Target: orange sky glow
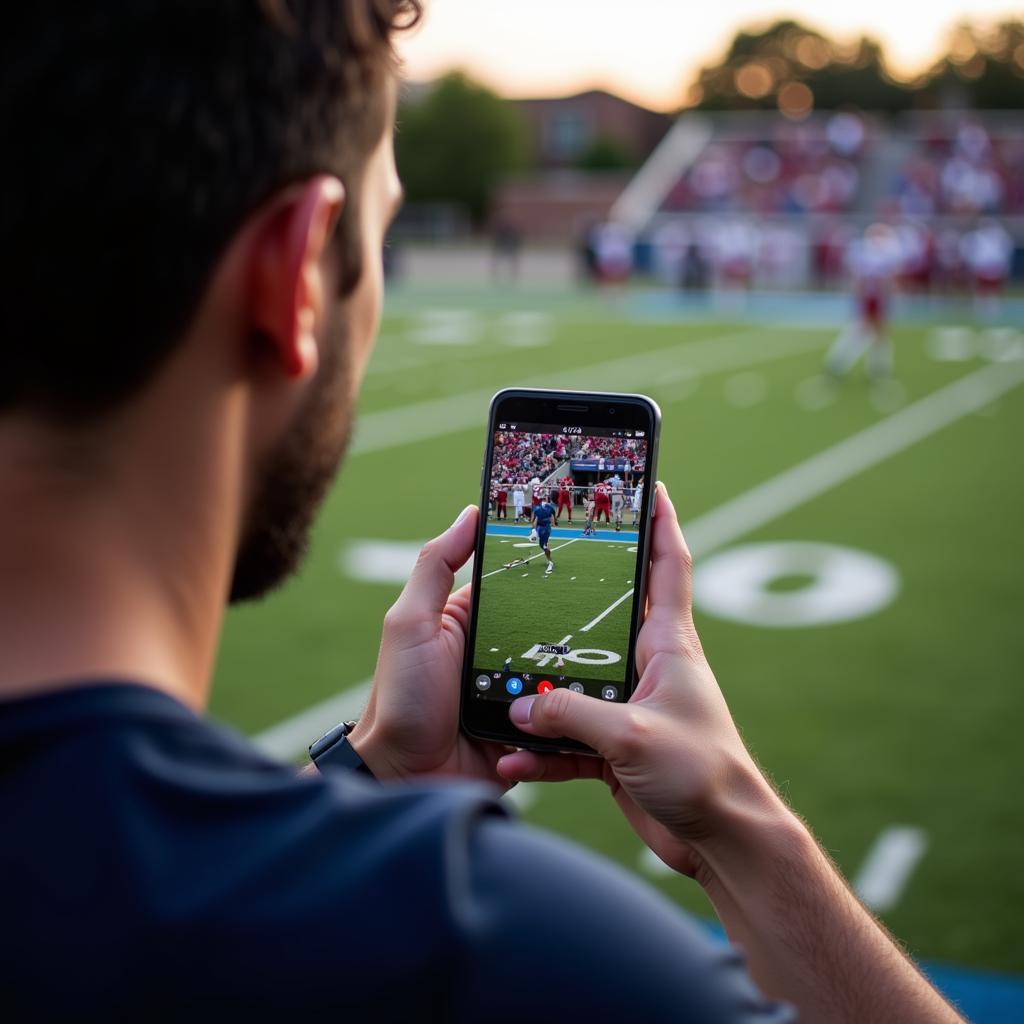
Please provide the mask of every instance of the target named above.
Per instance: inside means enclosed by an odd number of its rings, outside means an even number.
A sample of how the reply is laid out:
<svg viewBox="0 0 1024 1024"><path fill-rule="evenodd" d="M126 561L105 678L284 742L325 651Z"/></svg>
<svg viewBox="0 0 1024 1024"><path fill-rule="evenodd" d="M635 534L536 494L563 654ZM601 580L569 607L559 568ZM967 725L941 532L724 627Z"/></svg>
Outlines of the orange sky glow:
<svg viewBox="0 0 1024 1024"><path fill-rule="evenodd" d="M795 0L779 7L754 0L716 0L708 4L691 4L678 0L425 0L425 22L399 43L409 79L427 80L453 68L461 68L504 95L516 97L561 95L593 87L604 88L656 109L669 110L682 105L687 87L702 64L716 61L737 29L765 25L788 16L839 39L850 39L866 33L882 41L893 71L907 77L923 70L939 56L953 26L964 19L983 24L1021 15L1021 0L929 0L924 16L921 4L876 0L838 3L833 0Z"/></svg>

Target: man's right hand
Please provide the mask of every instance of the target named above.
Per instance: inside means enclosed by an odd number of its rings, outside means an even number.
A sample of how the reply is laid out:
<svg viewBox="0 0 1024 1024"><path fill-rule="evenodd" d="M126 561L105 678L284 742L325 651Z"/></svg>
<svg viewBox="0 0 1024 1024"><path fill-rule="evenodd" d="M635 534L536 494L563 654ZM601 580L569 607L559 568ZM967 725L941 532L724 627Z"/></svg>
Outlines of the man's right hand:
<svg viewBox="0 0 1024 1024"><path fill-rule="evenodd" d="M511 705L510 718L522 730L542 737L568 737L591 745L601 756L545 755L519 750L498 760L497 772L509 781L604 778L629 821L648 846L667 864L696 878L708 893L732 941L744 946L752 974L766 994L795 1003L805 1020L837 1022L892 1021L914 1024L962 1020L858 901L804 825L773 790L745 748L701 648L691 615L691 561L668 493L660 483L653 529L647 616L637 643L638 686L627 705L607 702L559 688L543 696L522 697Z"/></svg>
<svg viewBox="0 0 1024 1024"><path fill-rule="evenodd" d="M509 781L559 781L579 777L604 778L623 812L645 843L666 863L685 874L697 875L708 866L702 848L729 834L732 814L746 812L796 825L795 819L767 783L745 748L702 649L691 616L691 560L668 491L659 483L653 530L647 613L637 644L638 686L628 704L606 702L559 687L546 695L522 697L511 705L511 720L522 731L545 737L570 737L592 746L601 756L545 755L521 750L498 761L498 772Z"/></svg>

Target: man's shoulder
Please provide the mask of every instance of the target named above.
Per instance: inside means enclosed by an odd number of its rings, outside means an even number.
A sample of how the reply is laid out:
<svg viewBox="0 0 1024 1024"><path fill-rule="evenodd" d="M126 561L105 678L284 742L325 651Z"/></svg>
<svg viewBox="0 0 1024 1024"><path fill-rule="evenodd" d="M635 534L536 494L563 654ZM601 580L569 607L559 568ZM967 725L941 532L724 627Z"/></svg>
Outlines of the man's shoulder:
<svg viewBox="0 0 1024 1024"><path fill-rule="evenodd" d="M268 1015L316 1006L342 1006L353 985L380 1000L396 1000L395 979L426 979L427 987L446 984L449 951L463 942L458 898L473 836L482 821L505 814L492 788L470 784L381 785L344 771L305 775L265 757L241 736L184 712L149 707L145 713L80 719L48 740L40 727L2 788L0 807L6 819L22 822L5 840L1 891L6 911L25 924L15 945L0 942L4 960L26 982L14 992L15 1004L29 1008L47 987L31 981L52 970L70 977L104 976L110 964L152 960L146 969L159 972L168 941L175 947L174 967L184 998L197 978L228 1005L238 1005L258 991ZM56 931L77 951L66 963L38 957ZM119 995L128 1004L141 996L132 986L154 981L150 975L122 979Z"/></svg>

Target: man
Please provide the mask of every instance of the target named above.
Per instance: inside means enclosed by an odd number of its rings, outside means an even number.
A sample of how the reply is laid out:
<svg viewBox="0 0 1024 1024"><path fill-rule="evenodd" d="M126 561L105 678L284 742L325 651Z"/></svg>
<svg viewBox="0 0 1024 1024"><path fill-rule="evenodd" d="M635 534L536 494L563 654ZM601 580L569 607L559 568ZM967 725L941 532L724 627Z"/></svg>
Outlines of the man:
<svg viewBox="0 0 1024 1024"><path fill-rule="evenodd" d="M621 532L624 504L623 482L616 472L608 479L608 485L611 491L611 505L616 532Z"/></svg>
<svg viewBox="0 0 1024 1024"><path fill-rule="evenodd" d="M606 524L610 523L610 488L607 481L597 483L594 494L595 502L595 522L599 522L603 513Z"/></svg>
<svg viewBox="0 0 1024 1024"><path fill-rule="evenodd" d="M395 110L391 26L414 12L383 0L81 4L20 6L9 12L2 39L2 137L15 142L0 167L4 253L0 413L0 814L6 826L0 850L0 982L7 1019L560 1021L606 1019L756 1021L788 1019L788 1011L759 994L733 951L712 944L672 906L610 865L505 817L494 788L522 779L604 777L630 821L664 863L701 881L764 989L817 1019L926 1021L957 1019L856 901L802 824L763 778L743 746L699 647L689 610L689 560L668 493L659 488L647 617L638 649L640 694L628 707L561 690L512 704L511 717L528 733L579 737L601 757L545 757L470 740L458 731L458 684L470 597L451 592L454 571L471 555L480 515L472 506L425 549L384 625L372 697L359 725L316 747L325 771L299 775L203 717L225 603L266 593L300 561L313 513L340 459L381 309L381 242L399 197L389 129ZM552 952L510 972L509 952L535 948L538 935Z"/></svg>
<svg viewBox="0 0 1024 1024"><path fill-rule="evenodd" d="M549 575L553 572L555 565L552 559L549 543L552 526L552 519L555 514L555 508L550 502L543 500L538 504L534 506L533 511L532 527L536 534L536 539L547 560L545 575Z"/></svg>
<svg viewBox="0 0 1024 1024"><path fill-rule="evenodd" d="M563 508L567 511L568 517L568 522L572 524L572 496L574 484L573 478L570 474L566 474L559 482L557 511L556 512L555 523L557 524Z"/></svg>
<svg viewBox="0 0 1024 1024"><path fill-rule="evenodd" d="M496 519L503 519L507 520L507 509L508 487L507 482L503 481L497 486L496 499Z"/></svg>
<svg viewBox="0 0 1024 1024"><path fill-rule="evenodd" d="M594 536L596 532L594 521L595 513L595 500L593 495L587 495L584 500L585 526L583 533L584 537Z"/></svg>
<svg viewBox="0 0 1024 1024"><path fill-rule="evenodd" d="M544 500L544 493L541 487L541 481L539 477L535 475L530 481L531 503L531 508L533 509Z"/></svg>
<svg viewBox="0 0 1024 1024"><path fill-rule="evenodd" d="M631 500L632 524L636 528L642 507L644 481L640 479L634 490Z"/></svg>
<svg viewBox="0 0 1024 1024"><path fill-rule="evenodd" d="M867 353L868 374L876 379L888 376L892 369L892 347L887 331L888 307L894 279L901 266L901 253L897 236L889 224L877 223L867 227L863 237L851 243L848 258L848 265L854 280L857 307L855 318L836 339L826 356L825 368L835 379L845 376L863 354Z"/></svg>
<svg viewBox="0 0 1024 1024"><path fill-rule="evenodd" d="M517 524L524 515L524 506L525 498L523 485L517 480L513 487L512 493L515 516L514 520Z"/></svg>

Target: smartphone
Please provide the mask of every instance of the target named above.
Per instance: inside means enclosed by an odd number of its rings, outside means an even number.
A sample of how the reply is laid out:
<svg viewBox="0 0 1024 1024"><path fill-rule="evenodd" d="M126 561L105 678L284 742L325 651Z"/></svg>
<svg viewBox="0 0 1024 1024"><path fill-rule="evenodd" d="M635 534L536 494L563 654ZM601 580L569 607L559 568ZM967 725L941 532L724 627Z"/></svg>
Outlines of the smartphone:
<svg viewBox="0 0 1024 1024"><path fill-rule="evenodd" d="M509 704L518 697L566 687L599 700L627 702L636 684L635 641L644 614L660 418L657 403L643 395L512 389L498 392L491 402L481 482L481 515L473 567L472 601L461 685L461 725L473 737L539 750L593 752L576 740L533 738L509 722Z"/></svg>

